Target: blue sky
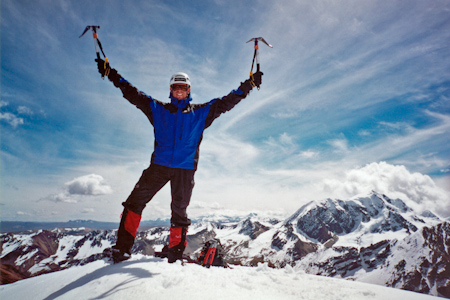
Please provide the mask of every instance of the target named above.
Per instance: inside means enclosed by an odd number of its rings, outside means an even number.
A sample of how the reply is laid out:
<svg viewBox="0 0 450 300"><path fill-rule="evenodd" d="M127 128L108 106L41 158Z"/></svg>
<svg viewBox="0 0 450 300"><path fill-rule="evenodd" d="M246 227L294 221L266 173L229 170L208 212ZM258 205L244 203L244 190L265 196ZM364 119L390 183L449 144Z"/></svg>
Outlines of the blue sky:
<svg viewBox="0 0 450 300"><path fill-rule="evenodd" d="M445 217L450 216L450 48L450 1L440 1L98 1L46 1L2 0L1 5L1 175L0 207L2 220L48 221L78 219L117 221L122 209L121 205L148 164L153 148L153 129L144 115L126 101L110 82L101 79L96 69L94 44L90 34L78 39L86 25L100 25L99 37L112 66L136 87L159 100L168 101L170 75L181 70L191 76L193 103L202 103L227 94L248 77L253 53L253 45L245 43L252 37L262 36L275 47L260 46L261 68L264 73L261 89L254 91L234 109L221 117L205 132L192 202L188 212L193 217L216 213L245 215L252 211L287 216L308 201L326 198L347 198L373 190L404 199L416 210L430 209ZM150 203L144 213L144 220L169 217L170 190L166 186Z"/></svg>

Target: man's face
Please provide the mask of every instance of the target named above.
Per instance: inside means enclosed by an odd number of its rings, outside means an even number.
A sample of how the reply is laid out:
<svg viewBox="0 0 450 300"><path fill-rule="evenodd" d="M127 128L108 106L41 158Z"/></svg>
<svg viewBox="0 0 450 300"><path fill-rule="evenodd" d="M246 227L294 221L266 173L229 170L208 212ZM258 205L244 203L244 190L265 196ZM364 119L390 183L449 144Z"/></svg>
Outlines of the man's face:
<svg viewBox="0 0 450 300"><path fill-rule="evenodd" d="M170 87L170 90L172 94L172 96L178 100L185 100L190 92L190 87L187 86L189 85L183 84L175 84Z"/></svg>

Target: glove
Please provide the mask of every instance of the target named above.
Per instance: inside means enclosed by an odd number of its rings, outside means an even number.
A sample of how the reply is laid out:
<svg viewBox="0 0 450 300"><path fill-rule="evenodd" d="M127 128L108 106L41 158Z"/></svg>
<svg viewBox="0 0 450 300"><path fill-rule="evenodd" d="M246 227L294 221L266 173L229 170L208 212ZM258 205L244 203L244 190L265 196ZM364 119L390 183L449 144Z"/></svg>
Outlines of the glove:
<svg viewBox="0 0 450 300"><path fill-rule="evenodd" d="M104 78L107 70L105 68L105 61L103 59L99 58L95 59L96 63L97 62L98 71L101 75L103 79Z"/></svg>
<svg viewBox="0 0 450 300"><path fill-rule="evenodd" d="M110 81L117 87L119 86L120 79L122 78L120 74L119 75L116 69L111 69L109 65L108 65L105 70L105 61L97 58L95 60L97 63L99 73L103 76L102 77L103 79L106 75Z"/></svg>
<svg viewBox="0 0 450 300"><path fill-rule="evenodd" d="M259 89L260 86L262 82L262 77L263 73L261 71L257 71L254 75L253 73L253 82L254 86L255 86Z"/></svg>

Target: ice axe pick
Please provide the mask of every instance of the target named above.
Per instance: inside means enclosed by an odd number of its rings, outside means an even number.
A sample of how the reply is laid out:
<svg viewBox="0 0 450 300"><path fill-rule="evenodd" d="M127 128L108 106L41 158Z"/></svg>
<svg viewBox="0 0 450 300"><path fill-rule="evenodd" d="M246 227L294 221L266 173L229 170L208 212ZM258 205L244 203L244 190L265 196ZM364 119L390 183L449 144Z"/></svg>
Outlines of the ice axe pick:
<svg viewBox="0 0 450 300"><path fill-rule="evenodd" d="M254 41L254 50L255 48L250 75L251 79L253 76L253 71L255 60L256 62L257 72L259 72L260 71L259 50L258 42L260 41L267 45L268 47L273 48L273 46L265 41L265 39L261 37L255 37L257 38L253 38L246 42L248 43L252 41ZM261 87L257 86L258 89Z"/></svg>

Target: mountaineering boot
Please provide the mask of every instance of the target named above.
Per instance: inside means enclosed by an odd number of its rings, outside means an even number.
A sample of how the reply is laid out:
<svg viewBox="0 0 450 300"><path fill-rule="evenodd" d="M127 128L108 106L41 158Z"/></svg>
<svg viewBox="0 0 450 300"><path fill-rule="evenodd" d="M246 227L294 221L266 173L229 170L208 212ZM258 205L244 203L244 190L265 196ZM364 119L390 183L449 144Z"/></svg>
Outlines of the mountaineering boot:
<svg viewBox="0 0 450 300"><path fill-rule="evenodd" d="M131 256L131 250L136 236L140 221L141 215L137 214L125 207L122 216L117 236L117 240L116 245L110 248L105 249L104 254L112 259L115 263L129 259Z"/></svg>
<svg viewBox="0 0 450 300"><path fill-rule="evenodd" d="M106 248L103 252L104 256L108 257L112 259L114 263L116 263L127 260L131 258L131 254L127 252L125 252L113 246L114 247Z"/></svg>
<svg viewBox="0 0 450 300"><path fill-rule="evenodd" d="M187 244L186 237L188 228L186 227L171 227L170 230L169 244L168 255L168 262L170 263L174 263L177 259L182 259L184 250L185 250Z"/></svg>

